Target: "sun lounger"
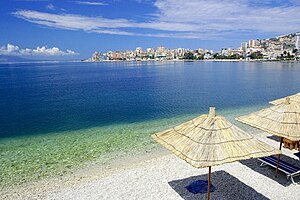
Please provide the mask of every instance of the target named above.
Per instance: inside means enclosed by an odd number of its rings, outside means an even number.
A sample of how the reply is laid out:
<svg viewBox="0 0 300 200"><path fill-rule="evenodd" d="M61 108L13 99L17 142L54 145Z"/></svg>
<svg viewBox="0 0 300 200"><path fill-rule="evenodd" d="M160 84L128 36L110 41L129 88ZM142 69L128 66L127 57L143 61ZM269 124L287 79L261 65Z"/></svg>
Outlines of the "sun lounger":
<svg viewBox="0 0 300 200"><path fill-rule="evenodd" d="M294 176L295 177L300 175L300 168L299 168L281 160L280 161L279 166L278 170L279 170L286 174L288 180L290 178L293 184L296 184L294 180ZM276 168L277 164L277 159L279 158L272 156L268 156L270 157L263 157L258 159L262 162L261 166L266 165L268 165L272 167Z"/></svg>

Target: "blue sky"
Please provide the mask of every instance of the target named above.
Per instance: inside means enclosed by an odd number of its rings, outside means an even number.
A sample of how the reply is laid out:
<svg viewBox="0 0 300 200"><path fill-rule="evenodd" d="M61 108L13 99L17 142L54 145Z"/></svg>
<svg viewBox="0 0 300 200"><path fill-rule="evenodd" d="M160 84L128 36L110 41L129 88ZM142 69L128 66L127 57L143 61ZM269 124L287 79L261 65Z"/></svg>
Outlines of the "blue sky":
<svg viewBox="0 0 300 200"><path fill-rule="evenodd" d="M217 50L224 47L238 47L242 41L252 39L273 37L282 34L300 31L300 0L192 0L186 1L178 0L76 0L0 0L0 54L50 58L73 59L87 58L96 50L101 52L132 49L139 46L144 48L155 47L162 45L171 48L181 47L190 49L203 48Z"/></svg>

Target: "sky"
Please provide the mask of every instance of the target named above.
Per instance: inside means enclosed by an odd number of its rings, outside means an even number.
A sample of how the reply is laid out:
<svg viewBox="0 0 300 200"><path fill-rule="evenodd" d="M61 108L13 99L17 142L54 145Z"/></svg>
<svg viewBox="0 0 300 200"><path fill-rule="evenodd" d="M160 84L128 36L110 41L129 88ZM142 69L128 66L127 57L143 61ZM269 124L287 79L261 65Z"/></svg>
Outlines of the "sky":
<svg viewBox="0 0 300 200"><path fill-rule="evenodd" d="M234 48L239 47L241 42L251 39L263 39L300 31L300 0L185 0L51 0L0 0L0 55L11 55L27 57L54 59L82 59L90 57L93 52L98 51L102 52L134 49L138 47L146 48L150 47L165 46L169 48L181 48L195 49L200 48L211 49L216 51L222 48Z"/></svg>

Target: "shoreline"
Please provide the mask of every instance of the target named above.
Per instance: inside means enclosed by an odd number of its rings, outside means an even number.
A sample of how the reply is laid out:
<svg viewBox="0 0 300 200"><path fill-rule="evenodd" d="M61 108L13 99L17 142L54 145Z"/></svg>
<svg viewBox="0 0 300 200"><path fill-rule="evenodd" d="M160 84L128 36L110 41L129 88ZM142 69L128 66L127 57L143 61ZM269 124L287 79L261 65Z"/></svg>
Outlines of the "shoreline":
<svg viewBox="0 0 300 200"><path fill-rule="evenodd" d="M26 182L19 185L11 185L7 187L2 187L0 191L0 195L1 199L5 200L28 199L38 199L42 198L42 194L48 191L58 190L62 187L71 187L77 184L85 182L89 182L95 180L105 178L117 173L143 165L148 162L159 160L172 154L169 151L159 146L158 147L140 152L134 151L129 152L120 156L117 152L114 152L114 155L107 159L104 163L95 161L89 163L85 166L81 168L76 169L63 175L58 175L53 177L49 177L34 181Z"/></svg>
<svg viewBox="0 0 300 200"><path fill-rule="evenodd" d="M172 60L109 60L91 61L73 61L73 62L92 63L112 62L151 62L289 62L295 63L293 62L300 62L300 60L275 60L257 59L253 60L239 59L213 59L195 60L179 60L176 59Z"/></svg>
<svg viewBox="0 0 300 200"><path fill-rule="evenodd" d="M170 118L160 118L141 122L126 124L115 124L107 126L96 127L76 131L52 133L53 134L26 136L3 140L2 147L11 148L10 156L3 154L2 160L2 169L4 173L0 186L17 185L23 185L45 179L46 180L52 177L60 177L69 174L73 174L74 172L92 165L105 165L113 159L125 157L129 158L133 155L150 155L151 151L155 151L160 146L152 140L150 134L170 128L197 116L202 113L193 114L183 115ZM219 113L227 118L233 123L239 123L239 127L256 135L256 130L249 129L233 119L238 115L247 113L264 107L267 105L257 105L255 106L239 107L219 110ZM20 146L26 145L22 148L22 152L17 152ZM13 161L14 166L10 165ZM59 151L55 150L59 147ZM37 158L40 161L36 162Z"/></svg>
<svg viewBox="0 0 300 200"><path fill-rule="evenodd" d="M39 60L35 61L15 62L0 62L0 64L19 64L42 63L40 64L46 63L50 63L48 64L54 63L52 64L61 63L95 63L114 62L138 62L136 63L143 62L278 62L295 63L300 62L300 60L272 60L258 59L254 60L238 59L214 59L194 60L179 60L176 59L172 60L109 60L91 61L71 60L59 60L47 61Z"/></svg>
<svg viewBox="0 0 300 200"><path fill-rule="evenodd" d="M71 174L39 181L21 186L16 186L1 190L0 197L5 200L38 199L142 199L181 199L182 195L193 195L190 193L183 193L175 186L179 184L184 186L192 180L202 179L207 179L207 168L199 169L193 168L170 152L161 147L159 147L150 152L138 152L114 159L104 165L92 164ZM212 183L216 186L216 191L211 194L214 199L225 199L238 197L241 195L249 195L246 199L266 197L272 199L277 199L283 196L291 199L295 199L298 187L290 183L282 173L279 174L278 178L274 178L274 169L267 167L260 167L259 163L256 158L243 161L230 163L219 166L213 167ZM260 140L266 142L274 147L278 145L278 141L269 138L271 135L261 131L255 136ZM295 150L291 151L283 149L284 159L297 159L293 154ZM200 199L206 199L206 194L200 194L189 197ZM229 180L231 180L230 188L231 192L227 190ZM272 187L264 187L265 183ZM175 181L176 185L171 184Z"/></svg>
<svg viewBox="0 0 300 200"><path fill-rule="evenodd" d="M173 112L173 107L163 106L160 112L153 116L141 115L145 118L134 118L135 120L122 120L102 125L86 126L84 118L76 119L61 131L44 132L38 135L25 135L21 137L11 138L7 137L6 141L0 141L1 152L0 167L2 174L0 180L7 195L14 191L15 196L21 193L39 194L46 190L60 190L58 184L62 187L80 184L109 177L113 174L118 174L125 170L135 168L131 166L141 162L151 160L152 149L155 153L157 145L150 139L150 135L156 132L161 131L199 115L207 112L200 107L207 102L208 94L202 92L195 96L191 95L191 99L179 98ZM289 88L281 88L277 86L279 90L272 90L273 92L266 92L271 88L264 88L266 94L240 92L241 98L245 93L245 98L237 99L225 98L231 91L230 89L222 96L218 97L217 109L220 114L235 123L234 117L243 113L251 112L265 106L269 106L268 101L287 95L289 90L294 92L299 87L296 83ZM293 73L299 71L298 64L278 64L280 67L293 66L293 71L289 69L289 77L293 78ZM156 95L150 105L162 102L168 102L165 95ZM257 89L258 83L268 77L263 76L248 88ZM6 187L14 181L28 182L24 184L20 184L15 187ZM124 63L120 66L130 66L130 70L125 72L131 72L131 66L141 65L136 63L128 64ZM75 122L83 125L73 129L69 128ZM227 71L218 78L222 80L232 80L222 78L228 75ZM51 126L60 125L63 121L52 123ZM197 104L188 103L196 97ZM157 91L165 86L158 83ZM225 103L234 99L238 103ZM94 64L94 68L101 68L101 65ZM93 106L102 102L92 101ZM209 66L225 66L217 63ZM195 67L195 72L200 72L199 67ZM282 72L278 70L276 74L282 76ZM183 73L180 67L180 81ZM30 132L30 125L24 131ZM201 66L201 64L194 65L191 62L190 66ZM270 69L265 72L272 72L277 70ZM195 76L194 81L198 80L200 76ZM185 87L186 92L193 88ZM152 97L149 90L149 95L140 97ZM244 130L249 130L240 125L238 126ZM152 156L160 157L159 152ZM162 71L160 67L153 71ZM185 76L187 80L192 80L189 76ZM256 134L256 131L251 129L251 133ZM278 65L270 64L269 68ZM295 75L295 83L299 82ZM213 87L211 92L217 92ZM98 115L100 109L95 109ZM274 80L272 76L267 80ZM145 83L152 83L154 79ZM148 65L155 66L154 62ZM253 64L257 65L269 65L267 64ZM149 101L139 101L141 102L149 103ZM127 91L132 91L128 86ZM140 73L136 73L140 79ZM176 109L182 109L179 113ZM43 179L41 181L31 179ZM167 91L162 90L160 94ZM263 71L259 70L259 75ZM111 104L118 108L116 104ZM132 113L128 113L129 118ZM24 130L19 129L20 133ZM161 65L167 66L167 63Z"/></svg>

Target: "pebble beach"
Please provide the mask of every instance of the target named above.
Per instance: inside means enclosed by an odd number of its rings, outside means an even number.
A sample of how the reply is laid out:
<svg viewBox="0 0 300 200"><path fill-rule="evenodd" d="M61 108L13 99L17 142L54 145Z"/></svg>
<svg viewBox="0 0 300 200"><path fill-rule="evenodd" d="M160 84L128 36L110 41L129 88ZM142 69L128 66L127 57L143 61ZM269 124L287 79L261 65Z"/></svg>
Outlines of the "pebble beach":
<svg viewBox="0 0 300 200"><path fill-rule="evenodd" d="M1 193L1 199L7 200L12 199L16 200L20 199L42 199L53 200L60 199L64 200L85 199L171 199L207 199L207 194L192 194L184 187L192 182L198 180L207 180L208 168L198 169L194 168L166 150L159 148L152 151L117 159L110 162L105 165L93 165L73 173L73 174L41 181L21 186L16 186L4 189ZM238 162L230 163L219 166L212 167L212 183L215 187L215 191L211 193L211 199L280 199L284 198L297 200L299 196L299 185L295 185L280 172L276 179L274 175L276 171L272 168L267 166L260 166L261 162L256 159L251 159ZM294 165L300 165L298 158L293 154L297 151L284 149L282 159ZM262 132L256 135L257 138L275 147L279 144L275 137ZM299 183L299 177L294 180Z"/></svg>

